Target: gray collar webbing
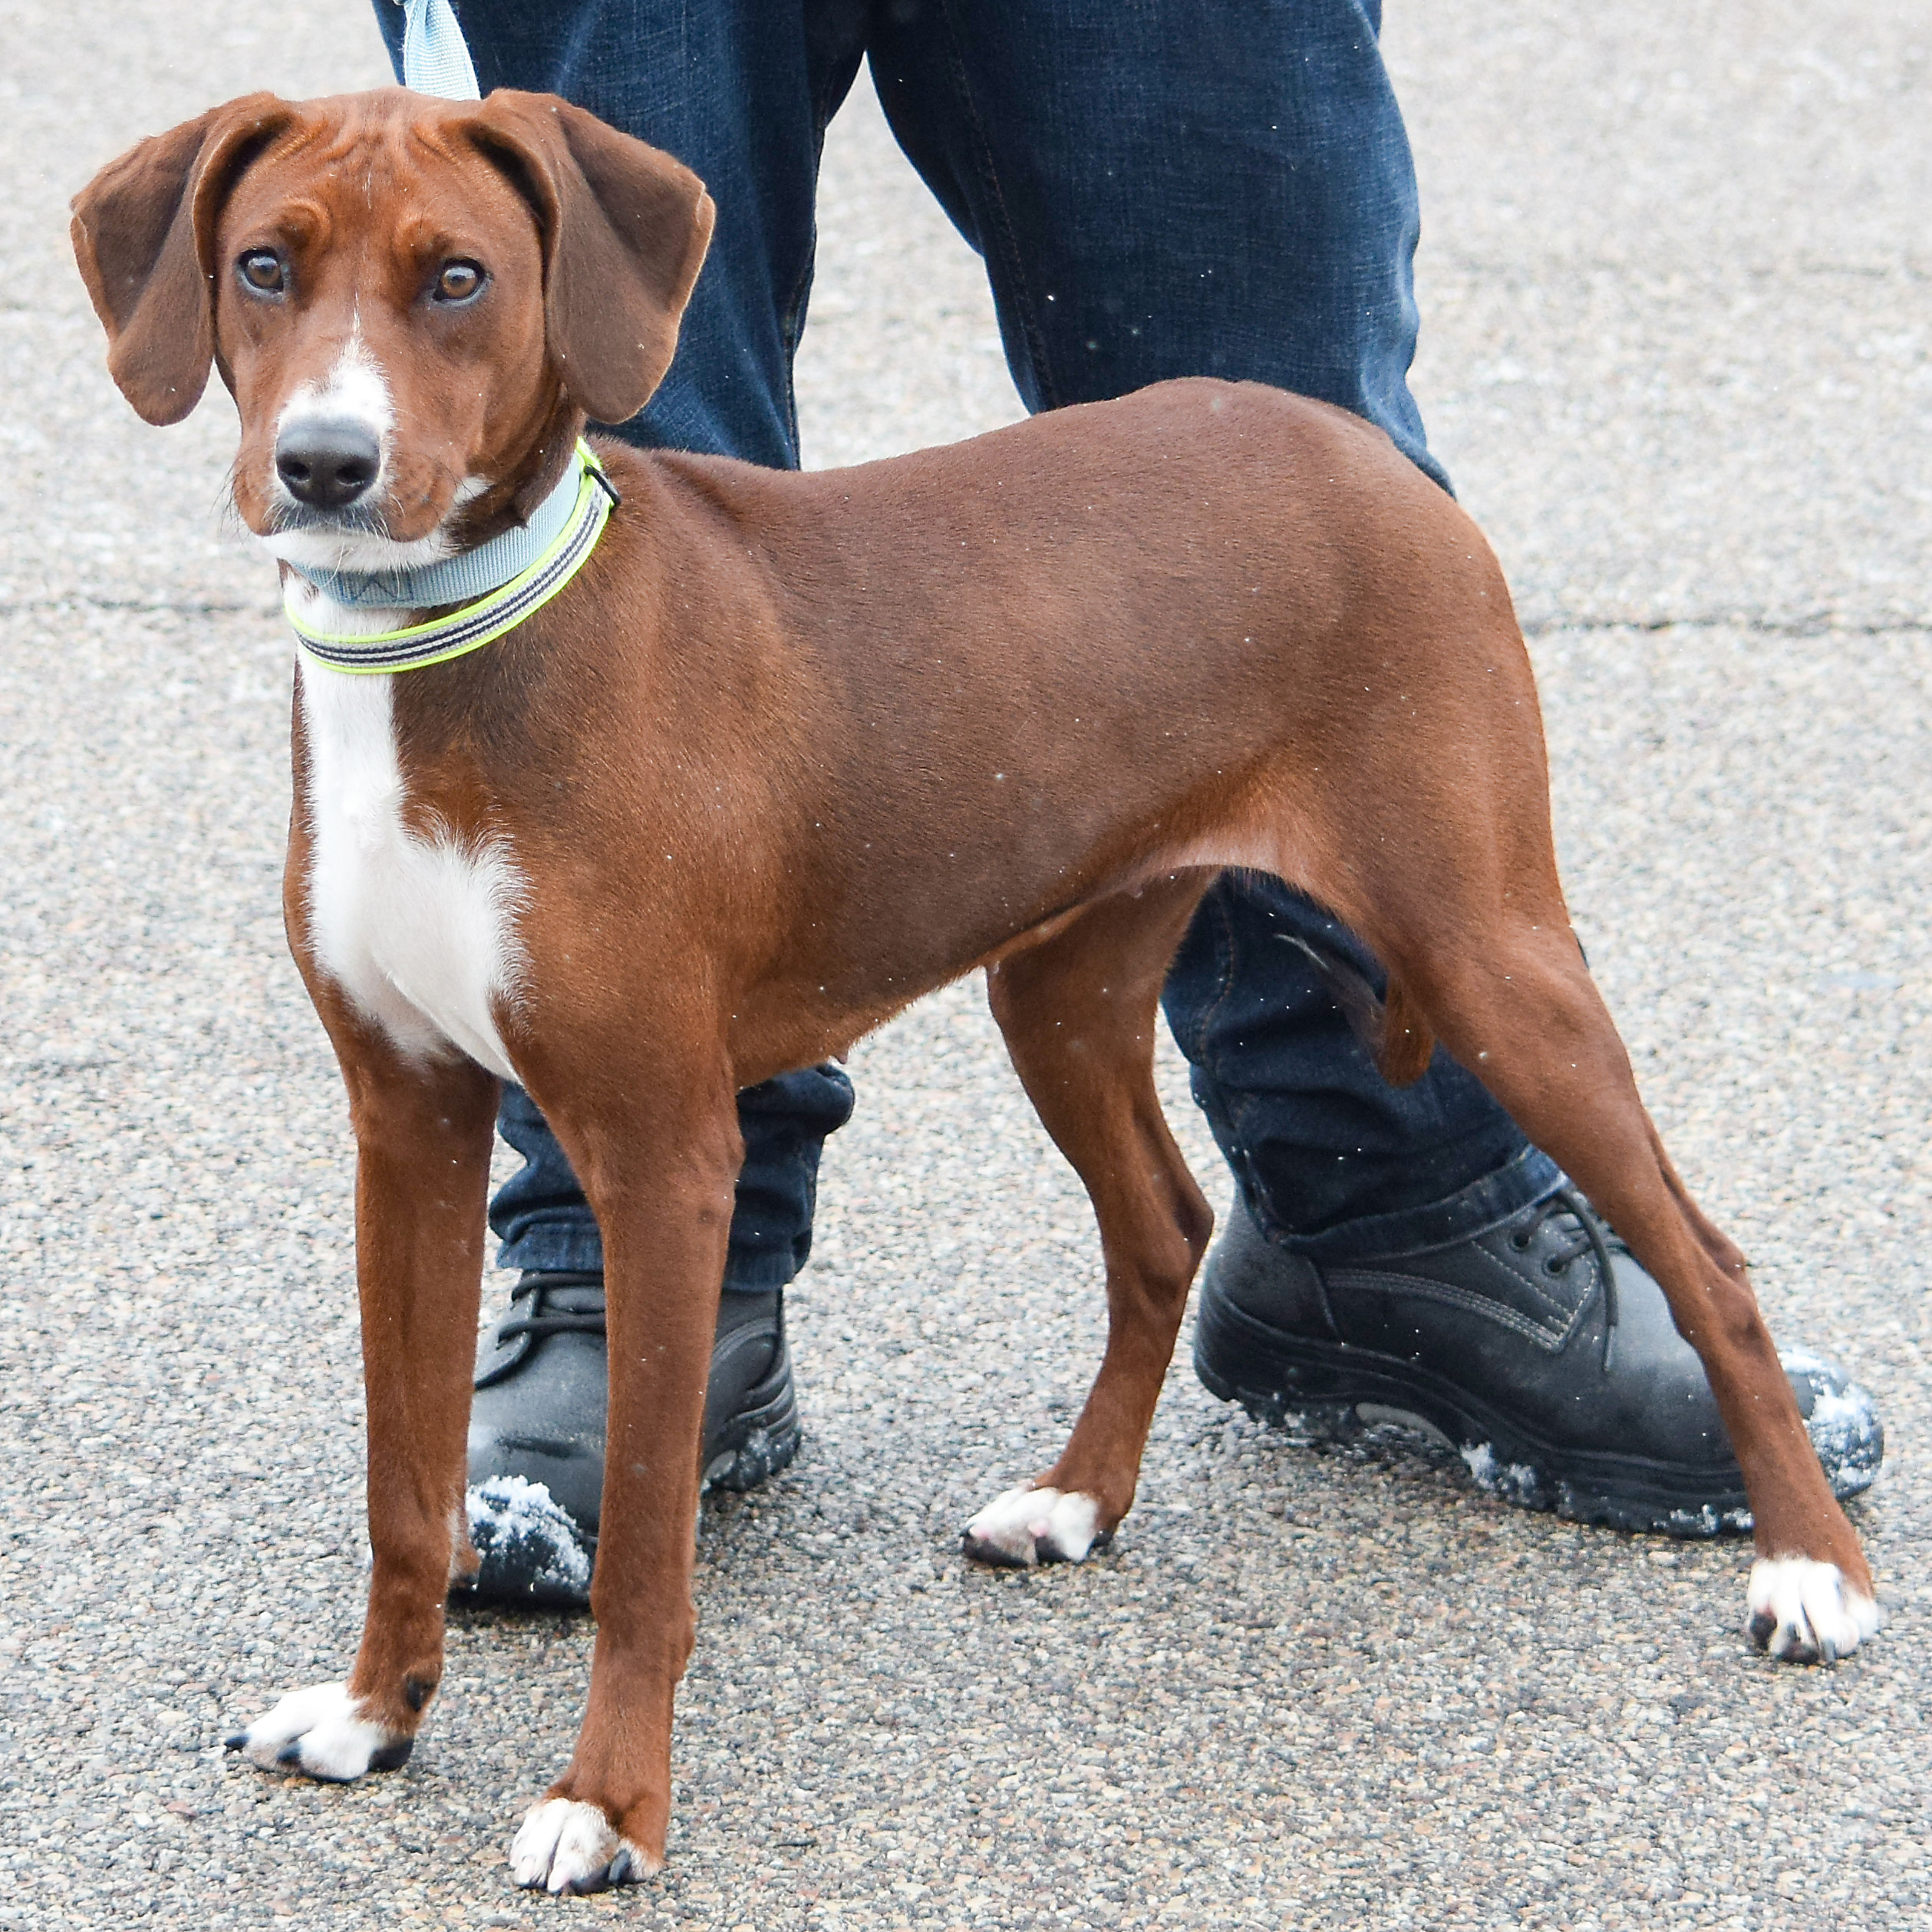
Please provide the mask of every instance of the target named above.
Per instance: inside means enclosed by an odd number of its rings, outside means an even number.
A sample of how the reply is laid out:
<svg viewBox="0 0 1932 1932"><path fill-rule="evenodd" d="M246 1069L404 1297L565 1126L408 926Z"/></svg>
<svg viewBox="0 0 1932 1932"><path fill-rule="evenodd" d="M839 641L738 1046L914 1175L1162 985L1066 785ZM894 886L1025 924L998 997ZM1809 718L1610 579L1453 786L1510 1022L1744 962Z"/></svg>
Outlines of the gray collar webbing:
<svg viewBox="0 0 1932 1932"><path fill-rule="evenodd" d="M569 521L580 490L580 463L571 465L523 526L511 528L467 552L422 565L370 572L321 569L290 564L295 575L340 605L351 609L434 610L480 598L515 578L552 547Z"/></svg>

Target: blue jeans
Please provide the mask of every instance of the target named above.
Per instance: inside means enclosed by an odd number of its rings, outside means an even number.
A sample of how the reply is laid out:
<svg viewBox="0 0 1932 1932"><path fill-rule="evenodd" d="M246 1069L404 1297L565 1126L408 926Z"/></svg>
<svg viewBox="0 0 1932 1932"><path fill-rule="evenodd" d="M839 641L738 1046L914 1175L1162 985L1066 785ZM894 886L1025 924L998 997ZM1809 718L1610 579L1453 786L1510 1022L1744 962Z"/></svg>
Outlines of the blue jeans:
<svg viewBox="0 0 1932 1932"><path fill-rule="evenodd" d="M865 58L899 143L961 232L986 262L1010 369L1029 410L1106 398L1181 374L1254 379L1327 400L1365 416L1446 490L1406 381L1417 331L1410 271L1419 221L1407 140L1378 49L1380 0L457 0L482 84L559 92L686 162L705 180L718 208L715 235L668 379L645 411L618 431L641 444L714 452L786 468L799 463L791 371L811 289L815 183L823 133ZM1254 1213L1290 1246L1332 1256L1394 1249L1475 1231L1550 1192L1558 1174L1470 1076L1439 1052L1422 1081L1400 1092L1383 1083L1305 957L1284 934L1362 955L1356 941L1307 898L1273 882L1229 876L1209 892L1170 971L1164 1004L1214 1132ZM783 1076L740 1096L747 1156L726 1285L764 1288L789 1278L807 1254L819 1146L852 1104L843 1076L827 1067ZM555 1142L525 1096L509 1094L501 1125L527 1162L491 1204L506 1267L594 1268L602 1257L594 1222ZM401 8L376 0L392 49L400 45Z"/></svg>

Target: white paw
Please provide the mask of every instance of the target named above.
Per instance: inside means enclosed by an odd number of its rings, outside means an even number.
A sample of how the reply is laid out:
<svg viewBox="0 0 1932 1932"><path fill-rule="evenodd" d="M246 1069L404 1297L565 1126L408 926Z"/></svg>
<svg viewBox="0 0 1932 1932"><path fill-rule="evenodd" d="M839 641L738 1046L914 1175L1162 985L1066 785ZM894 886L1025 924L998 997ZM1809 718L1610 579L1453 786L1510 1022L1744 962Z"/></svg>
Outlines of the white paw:
<svg viewBox="0 0 1932 1932"><path fill-rule="evenodd" d="M595 1893L615 1884L638 1882L658 1868L641 1848L618 1835L599 1806L555 1798L539 1803L526 1815L512 1846L510 1858L514 1882L526 1888L541 1887L556 1895Z"/></svg>
<svg viewBox="0 0 1932 1932"><path fill-rule="evenodd" d="M1848 1584L1836 1565L1800 1557L1760 1559L1754 1564L1748 1587L1746 1634L1778 1660L1798 1663L1831 1662L1854 1653L1864 1639L1876 1633L1881 1617L1876 1603Z"/></svg>
<svg viewBox="0 0 1932 1932"><path fill-rule="evenodd" d="M1083 1492L1063 1492L1052 1488L1020 1489L1006 1491L984 1507L967 1526L962 1538L965 1555L983 1563L1011 1567L1031 1567L1040 1563L1083 1561L1095 1545L1099 1512L1096 1498Z"/></svg>
<svg viewBox="0 0 1932 1932"><path fill-rule="evenodd" d="M345 1683L338 1681L287 1693L268 1713L226 1739L226 1746L263 1769L295 1769L324 1782L350 1782L372 1770L394 1770L408 1760L414 1739L393 1736L381 1727L362 1718Z"/></svg>

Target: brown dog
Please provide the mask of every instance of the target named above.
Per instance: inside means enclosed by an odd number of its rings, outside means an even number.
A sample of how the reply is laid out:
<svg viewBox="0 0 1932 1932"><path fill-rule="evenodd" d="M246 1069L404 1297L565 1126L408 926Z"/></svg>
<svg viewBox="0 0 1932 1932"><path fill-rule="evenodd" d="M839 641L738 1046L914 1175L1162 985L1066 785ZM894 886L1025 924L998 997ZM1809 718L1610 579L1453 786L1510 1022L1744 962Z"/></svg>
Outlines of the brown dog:
<svg viewBox="0 0 1932 1932"><path fill-rule="evenodd" d="M1211 1215L1165 1129L1149 1073L1159 988L1192 908L1219 867L1276 873L1344 918L1390 968L1384 1070L1413 1077L1439 1035L1629 1238L1704 1363L1746 1479L1756 1530L1750 1627L1780 1656L1842 1653L1876 1627L1870 1572L1816 1461L1736 1250L1693 1205L1665 1156L1572 935L1554 865L1537 697L1504 581L1467 516L1360 420L1268 388L1189 381L864 469L809 476L602 445L622 506L569 588L498 642L404 676L299 664L285 908L292 946L341 1061L358 1143L358 1248L368 1396L372 1580L363 1644L348 1682L292 1694L244 1735L252 1758L341 1779L401 1762L440 1679L446 1586L465 1566L464 1450L493 1115L500 1077L529 1087L581 1175L607 1242L612 1390L592 1686L576 1753L513 1848L521 1882L580 1891L655 1869L665 1845L673 1695L694 1637L690 1588L701 1411L737 1164L737 1090L840 1051L921 994L979 966L1025 1088L1093 1197L1106 1260L1110 1338L1089 1400L1058 1462L975 1519L968 1546L1004 1555L1082 1557L1121 1521ZM285 565L366 572L473 550L551 501L585 417L621 420L643 404L668 365L712 215L692 174L557 100L506 92L458 104L393 91L297 105L255 95L135 147L77 197L73 235L120 386L150 422L180 418L217 367L240 407L237 506ZM291 613L344 634L403 625L296 584Z"/></svg>

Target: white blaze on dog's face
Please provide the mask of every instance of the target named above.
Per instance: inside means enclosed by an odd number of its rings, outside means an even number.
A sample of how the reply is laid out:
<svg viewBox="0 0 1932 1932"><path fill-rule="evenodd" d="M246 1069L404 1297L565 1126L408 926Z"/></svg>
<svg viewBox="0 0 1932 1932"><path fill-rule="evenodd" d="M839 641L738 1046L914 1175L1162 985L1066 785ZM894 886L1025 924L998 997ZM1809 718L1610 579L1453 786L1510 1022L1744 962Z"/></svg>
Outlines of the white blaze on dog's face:
<svg viewBox="0 0 1932 1932"><path fill-rule="evenodd" d="M397 569L437 560L454 552L453 515L447 513L429 536L412 542L387 536L391 521L381 508L393 472L394 411L387 380L363 339L358 323L325 381L305 384L288 398L272 427L272 476L267 486L269 526L262 539L270 552L285 562L312 569ZM317 456L332 451L340 464L359 463L368 477L360 499L331 514L304 500L291 483L292 475L307 493L314 486ZM470 479L452 498L452 513L486 487L480 479Z"/></svg>

